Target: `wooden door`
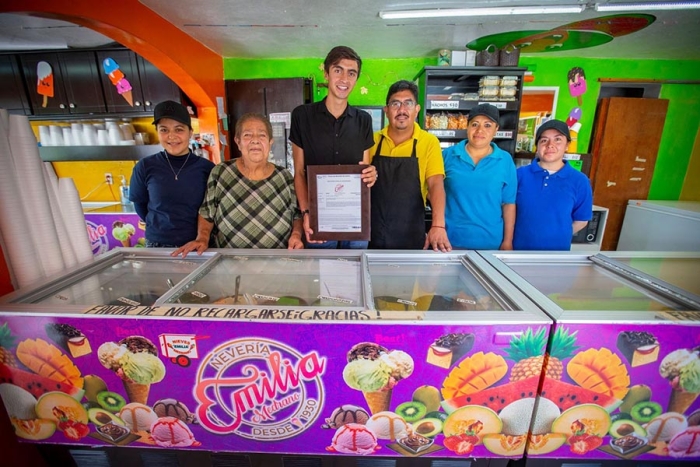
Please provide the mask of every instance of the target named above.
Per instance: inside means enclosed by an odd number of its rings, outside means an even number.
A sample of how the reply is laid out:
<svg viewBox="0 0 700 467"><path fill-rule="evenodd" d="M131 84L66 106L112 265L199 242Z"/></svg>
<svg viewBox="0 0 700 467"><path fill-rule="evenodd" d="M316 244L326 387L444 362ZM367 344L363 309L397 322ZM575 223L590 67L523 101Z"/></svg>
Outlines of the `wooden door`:
<svg viewBox="0 0 700 467"><path fill-rule="evenodd" d="M664 99L628 98L606 98L600 100L596 118L592 146L593 160L591 170L593 185L593 200L595 205L606 207L609 211L601 250L616 250L627 202L631 199L647 199L652 178L669 101Z"/></svg>
<svg viewBox="0 0 700 467"><path fill-rule="evenodd" d="M308 81L303 78L283 78L279 79L226 80L226 93L227 107L229 115L229 135L231 135L231 158L239 157L240 153L233 139L235 132L235 125L238 119L245 113L253 112L267 115L271 113L286 112L291 113L295 107L309 102Z"/></svg>

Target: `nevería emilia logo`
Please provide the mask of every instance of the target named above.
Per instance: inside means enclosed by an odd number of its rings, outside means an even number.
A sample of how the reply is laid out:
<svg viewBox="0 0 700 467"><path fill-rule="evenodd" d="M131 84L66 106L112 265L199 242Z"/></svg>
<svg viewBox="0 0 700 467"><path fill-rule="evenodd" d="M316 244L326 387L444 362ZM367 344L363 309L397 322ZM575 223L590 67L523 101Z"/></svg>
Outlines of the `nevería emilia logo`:
<svg viewBox="0 0 700 467"><path fill-rule="evenodd" d="M326 360L314 351L304 354L282 343L269 339L252 337L232 340L217 347L204 357L198 370L195 397L198 403L197 413L201 426L212 433L223 435L234 434L259 441L277 441L294 437L313 425L320 414L324 400L324 389L321 378L326 369Z"/></svg>

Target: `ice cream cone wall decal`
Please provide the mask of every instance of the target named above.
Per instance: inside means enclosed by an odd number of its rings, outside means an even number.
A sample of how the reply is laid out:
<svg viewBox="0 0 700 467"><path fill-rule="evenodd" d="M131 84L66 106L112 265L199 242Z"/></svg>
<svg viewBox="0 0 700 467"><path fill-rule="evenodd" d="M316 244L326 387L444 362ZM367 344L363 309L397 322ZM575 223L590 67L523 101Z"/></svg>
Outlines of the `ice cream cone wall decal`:
<svg viewBox="0 0 700 467"><path fill-rule="evenodd" d="M130 106L134 107L132 91L132 87L117 63L111 58L106 58L103 62L103 67L104 71L108 76L111 82L116 88L118 93L128 102Z"/></svg>
<svg viewBox="0 0 700 467"><path fill-rule="evenodd" d="M37 63L37 93L43 96L42 108L47 108L48 97L54 97L54 90L53 73L51 65L43 60Z"/></svg>

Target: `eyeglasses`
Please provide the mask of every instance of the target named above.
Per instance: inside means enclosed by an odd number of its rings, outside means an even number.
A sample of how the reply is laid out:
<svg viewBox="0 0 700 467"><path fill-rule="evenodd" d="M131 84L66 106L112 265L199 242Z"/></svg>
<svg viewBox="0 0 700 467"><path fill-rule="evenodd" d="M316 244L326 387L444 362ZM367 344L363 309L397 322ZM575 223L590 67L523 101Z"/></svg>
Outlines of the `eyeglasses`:
<svg viewBox="0 0 700 467"><path fill-rule="evenodd" d="M403 101L394 100L389 102L388 105L391 109L398 110L403 105L406 109L410 110L414 108L416 104L417 103L411 100Z"/></svg>

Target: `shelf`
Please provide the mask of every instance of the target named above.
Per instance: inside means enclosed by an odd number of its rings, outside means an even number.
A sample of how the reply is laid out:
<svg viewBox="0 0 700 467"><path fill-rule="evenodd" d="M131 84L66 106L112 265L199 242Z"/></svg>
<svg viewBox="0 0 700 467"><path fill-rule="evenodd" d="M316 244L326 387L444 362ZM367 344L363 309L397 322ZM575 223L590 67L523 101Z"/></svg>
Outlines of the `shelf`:
<svg viewBox="0 0 700 467"><path fill-rule="evenodd" d="M161 145L140 145L136 146L55 146L39 147L40 158L45 162L88 161L137 161L162 150Z"/></svg>
<svg viewBox="0 0 700 467"><path fill-rule="evenodd" d="M478 100L426 100L426 110L463 110L467 111L478 105L487 103L492 105L502 111L518 111L519 101L500 101Z"/></svg>
<svg viewBox="0 0 700 467"><path fill-rule="evenodd" d="M439 138L467 139L467 130L441 130L429 129L428 132ZM514 134L514 130L502 130L496 132L494 139L512 139Z"/></svg>
<svg viewBox="0 0 700 467"><path fill-rule="evenodd" d="M418 79L422 74L427 73L434 77L454 77L454 81L461 81L475 75L481 76L492 75L523 75L528 68L520 67L485 67L481 66L467 67L437 66L425 66L414 79Z"/></svg>
<svg viewBox="0 0 700 467"><path fill-rule="evenodd" d="M421 108L420 125L434 128L427 131L437 137L444 146L452 144L457 140L467 139L467 129L448 129L444 127L465 128L464 117L480 104L489 104L500 110L499 129L494 138L494 142L502 149L512 155L515 153L517 142L517 129L519 121L524 75L526 68L508 67L425 67L416 77L419 87L422 91L419 101ZM479 97L479 83L484 76L516 76L515 100L499 100L498 96L487 96ZM435 129L436 123L432 121L441 113L447 113L447 122L439 121L441 129ZM454 122L454 116L458 117L458 123Z"/></svg>

